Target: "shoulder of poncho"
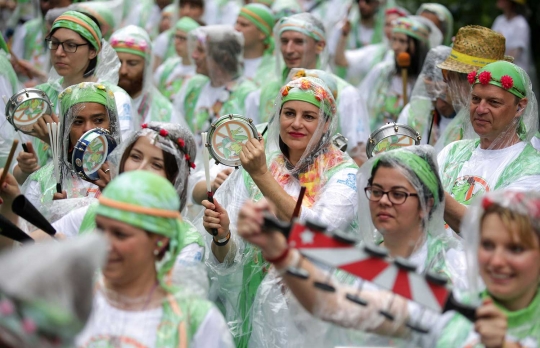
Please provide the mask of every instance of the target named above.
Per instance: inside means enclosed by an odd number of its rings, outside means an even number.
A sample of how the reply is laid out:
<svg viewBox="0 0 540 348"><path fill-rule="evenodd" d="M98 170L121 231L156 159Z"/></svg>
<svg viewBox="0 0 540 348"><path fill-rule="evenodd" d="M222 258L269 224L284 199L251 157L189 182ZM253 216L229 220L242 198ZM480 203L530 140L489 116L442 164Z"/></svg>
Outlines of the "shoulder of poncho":
<svg viewBox="0 0 540 348"><path fill-rule="evenodd" d="M27 181L35 181L40 182L44 180L44 179L48 179L52 176L54 171L54 167L52 162L49 162L44 166L30 175L27 179Z"/></svg>
<svg viewBox="0 0 540 348"><path fill-rule="evenodd" d="M36 30L43 25L43 19L41 16L37 16L39 17L30 20L24 23L23 25L27 31Z"/></svg>
<svg viewBox="0 0 540 348"><path fill-rule="evenodd" d="M201 87L208 82L209 82L209 78L207 76L199 74L196 74L187 81L188 85L187 84L187 89L189 89Z"/></svg>

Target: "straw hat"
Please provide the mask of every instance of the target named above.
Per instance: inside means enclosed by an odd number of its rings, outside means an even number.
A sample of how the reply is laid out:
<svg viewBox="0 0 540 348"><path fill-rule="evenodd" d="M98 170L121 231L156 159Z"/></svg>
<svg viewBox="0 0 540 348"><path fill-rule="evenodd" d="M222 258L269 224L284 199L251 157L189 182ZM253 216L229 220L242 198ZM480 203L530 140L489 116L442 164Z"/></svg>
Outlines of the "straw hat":
<svg viewBox="0 0 540 348"><path fill-rule="evenodd" d="M485 27L473 25L469 25L459 29L454 42L450 56L444 61L436 66L441 69L463 73L469 73L472 71L477 70L490 63L500 60L514 61L512 57L505 56L505 37L498 33Z"/></svg>

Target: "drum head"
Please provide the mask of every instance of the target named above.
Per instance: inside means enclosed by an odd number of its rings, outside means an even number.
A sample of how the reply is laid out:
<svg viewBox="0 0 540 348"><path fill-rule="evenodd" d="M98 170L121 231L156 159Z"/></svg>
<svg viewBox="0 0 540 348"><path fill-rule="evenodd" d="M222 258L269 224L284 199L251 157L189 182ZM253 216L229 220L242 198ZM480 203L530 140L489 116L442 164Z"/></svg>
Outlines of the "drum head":
<svg viewBox="0 0 540 348"><path fill-rule="evenodd" d="M97 172L105 162L107 160L108 150L108 144L107 139L105 135L100 135L94 139L89 143L83 156L82 163L82 168L85 174L89 176Z"/></svg>
<svg viewBox="0 0 540 348"><path fill-rule="evenodd" d="M207 145L210 153L215 160L227 166L237 166L241 165L239 155L243 146L249 139L259 137L256 129L250 120L238 115L228 115L220 118L212 127L208 135Z"/></svg>
<svg viewBox="0 0 540 348"><path fill-rule="evenodd" d="M383 126L371 134L366 151L369 159L370 158L378 154L395 149L416 145L420 145L421 136L409 126L394 123L392 124L388 124Z"/></svg>
<svg viewBox="0 0 540 348"><path fill-rule="evenodd" d="M47 96L43 91L33 88L28 88L20 91L13 95L7 103L6 106L6 119L14 126L16 130L21 131L27 134L32 134L34 124L44 115L52 113L51 105Z"/></svg>

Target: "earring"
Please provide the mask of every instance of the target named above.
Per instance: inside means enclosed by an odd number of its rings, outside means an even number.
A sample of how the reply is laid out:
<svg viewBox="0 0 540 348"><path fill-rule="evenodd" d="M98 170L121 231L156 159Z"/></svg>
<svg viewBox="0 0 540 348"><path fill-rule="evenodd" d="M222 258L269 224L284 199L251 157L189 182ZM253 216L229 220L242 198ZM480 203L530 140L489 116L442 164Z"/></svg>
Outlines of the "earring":
<svg viewBox="0 0 540 348"><path fill-rule="evenodd" d="M163 241L159 240L160 241L156 241L158 242L156 243L158 248L162 248L163 246Z"/></svg>
<svg viewBox="0 0 540 348"><path fill-rule="evenodd" d="M155 249L153 253L154 253L154 256L158 256L160 252L160 250L159 249Z"/></svg>

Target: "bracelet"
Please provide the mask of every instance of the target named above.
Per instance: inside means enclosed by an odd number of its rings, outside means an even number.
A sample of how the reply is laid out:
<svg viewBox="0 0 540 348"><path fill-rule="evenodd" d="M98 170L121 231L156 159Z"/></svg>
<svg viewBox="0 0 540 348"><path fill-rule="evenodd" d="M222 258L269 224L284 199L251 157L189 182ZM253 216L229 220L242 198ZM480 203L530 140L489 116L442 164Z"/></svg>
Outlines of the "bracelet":
<svg viewBox="0 0 540 348"><path fill-rule="evenodd" d="M289 253L290 249L287 247L280 256L276 257L277 258L270 259L266 258L266 262L267 261L271 263L278 263L284 260L285 260Z"/></svg>
<svg viewBox="0 0 540 348"><path fill-rule="evenodd" d="M228 234L225 238L218 240L216 240L214 236L213 238L213 242L218 246L223 246L227 245L230 239L231 235L230 230Z"/></svg>

